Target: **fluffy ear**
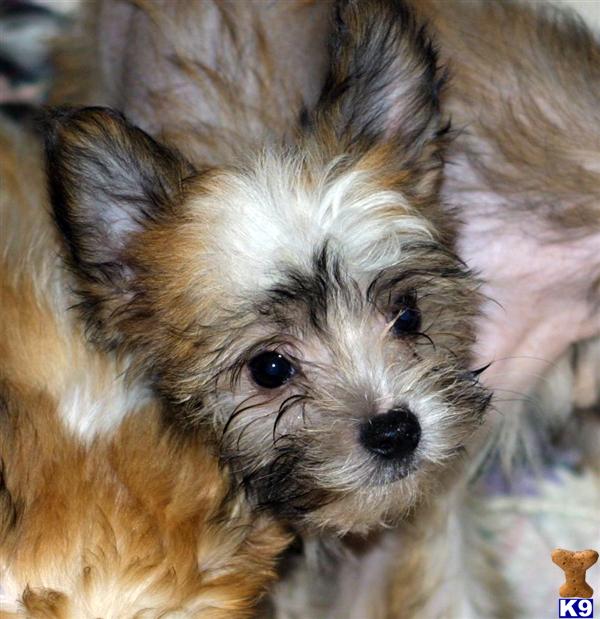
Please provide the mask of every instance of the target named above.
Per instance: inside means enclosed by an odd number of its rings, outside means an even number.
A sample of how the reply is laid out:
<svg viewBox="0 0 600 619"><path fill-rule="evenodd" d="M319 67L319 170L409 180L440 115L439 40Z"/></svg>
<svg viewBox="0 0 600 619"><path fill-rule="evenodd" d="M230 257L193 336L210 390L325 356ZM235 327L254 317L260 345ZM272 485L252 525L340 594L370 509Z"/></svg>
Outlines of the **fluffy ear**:
<svg viewBox="0 0 600 619"><path fill-rule="evenodd" d="M111 110L102 108L60 109L49 112L42 123L45 132L48 181L51 204L56 222L67 243L73 263L80 275L89 280L105 282L126 276L129 267L124 262L124 252L132 236L143 229L149 222L159 220L171 210L181 191L182 179L192 171L176 154L159 144L141 130L127 123L123 116Z"/></svg>
<svg viewBox="0 0 600 619"><path fill-rule="evenodd" d="M422 151L433 141L439 141L446 128L442 122L439 109L439 94L445 78L438 66L437 53L423 26L418 24L414 15L402 0L337 0L335 26L331 46L331 61L329 74L314 113L308 120L309 125L336 154L357 151L361 154L378 145L390 146L397 152L402 151L403 160L435 156Z"/></svg>

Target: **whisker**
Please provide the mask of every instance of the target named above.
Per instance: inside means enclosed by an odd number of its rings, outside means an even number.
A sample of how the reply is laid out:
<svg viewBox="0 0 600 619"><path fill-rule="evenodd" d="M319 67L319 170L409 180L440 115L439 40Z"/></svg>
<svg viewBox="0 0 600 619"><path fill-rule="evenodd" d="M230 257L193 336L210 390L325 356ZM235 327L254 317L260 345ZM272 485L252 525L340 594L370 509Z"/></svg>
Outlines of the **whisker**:
<svg viewBox="0 0 600 619"><path fill-rule="evenodd" d="M257 422L267 418L274 414L275 411L271 411L263 415L257 417L247 422L244 426L239 433L236 443L236 448L239 452L241 440L243 436L250 426Z"/></svg>
<svg viewBox="0 0 600 619"><path fill-rule="evenodd" d="M230 427L233 421L243 413L247 411L262 405L272 402L274 398L273 398L265 403L261 401L244 407L245 404L254 398L259 397L258 394L253 394L238 404L229 417L222 431L221 436L220 446L221 446Z"/></svg>
<svg viewBox="0 0 600 619"><path fill-rule="evenodd" d="M302 401L307 397L303 394L297 394L289 397L284 400L280 406L275 420L273 426L273 442L275 442L275 437L277 428L279 423L285 414L287 412L297 403Z"/></svg>

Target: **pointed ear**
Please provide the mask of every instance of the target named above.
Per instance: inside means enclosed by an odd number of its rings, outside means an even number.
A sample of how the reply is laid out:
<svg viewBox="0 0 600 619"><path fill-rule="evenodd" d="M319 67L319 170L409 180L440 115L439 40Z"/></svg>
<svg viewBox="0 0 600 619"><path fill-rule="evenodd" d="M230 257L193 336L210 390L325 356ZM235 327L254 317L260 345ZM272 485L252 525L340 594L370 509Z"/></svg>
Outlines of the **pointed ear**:
<svg viewBox="0 0 600 619"><path fill-rule="evenodd" d="M46 155L50 200L56 222L68 245L72 262L81 276L90 280L107 282L116 277L122 280L127 271L127 265L123 263L124 251L132 237L151 222L159 220L171 211L181 192L182 179L191 173L191 168L176 154L158 143L141 130L129 124L122 115L106 108L85 108L81 109L59 109L48 112L42 123L46 141Z"/></svg>
<svg viewBox="0 0 600 619"><path fill-rule="evenodd" d="M335 26L331 46L331 63L328 77L313 116L308 118L309 124L335 154L354 152L362 154L374 147L385 145L402 154L403 158L419 159L429 143L439 140L446 128L441 119L439 107L439 94L445 80L445 74L439 70L436 50L423 25L419 24L408 6L401 0L337 0ZM433 157L433 153L426 153L425 157Z"/></svg>

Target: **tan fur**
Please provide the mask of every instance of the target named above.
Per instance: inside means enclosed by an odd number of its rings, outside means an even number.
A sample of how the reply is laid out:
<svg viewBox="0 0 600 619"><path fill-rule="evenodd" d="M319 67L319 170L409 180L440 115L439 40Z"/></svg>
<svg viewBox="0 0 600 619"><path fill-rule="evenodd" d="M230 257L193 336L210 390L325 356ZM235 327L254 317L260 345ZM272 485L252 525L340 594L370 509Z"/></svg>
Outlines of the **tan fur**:
<svg viewBox="0 0 600 619"><path fill-rule="evenodd" d="M57 76L51 96L51 104L108 105L123 111L131 121L170 144L178 146L187 157L196 162L219 163L240 150L240 142L247 146L250 135L258 145L266 138L277 141L289 133L301 104L314 104L326 66L326 54L320 54L315 65L314 47L324 44L329 28L330 2L307 0L269 3L212 0L197 2L161 0L94 0L85 3L76 27L55 45ZM144 68L150 65L154 67L150 74Z"/></svg>
<svg viewBox="0 0 600 619"><path fill-rule="evenodd" d="M48 596L43 587L64 594L64 617L132 617L144 608L149 616L178 611L190 616L222 617L249 616L254 603L273 574L273 560L286 543L287 537L265 519L255 519L241 502L226 500L227 484L217 464L198 440L165 436L157 412L147 409L126 422L116 438L107 444L100 441L87 451L71 441L57 425L52 403L42 395L4 387L3 398L12 427L4 422L2 446L6 487L10 493L14 514L6 509L2 553L12 580L29 587L22 600L28 616L36 617L34 610Z"/></svg>
<svg viewBox="0 0 600 619"><path fill-rule="evenodd" d="M64 313L70 301L63 268L55 260L58 248L46 205L43 184L31 180L40 177L35 142L5 125L1 132L0 184L0 217L3 225L18 216L20 225L12 227L1 225L0 320L0 571L3 593L19 598L20 608L16 613L2 612L2 617L61 619L152 617L163 616L220 618L248 617L273 576L277 557L290 537L267 517L253 514L243 499L231 491L228 476L203 440L193 433L179 435L163 426L160 407L152 402L132 411L116 433L84 444L66 428L57 413L65 394L77 388L91 390L92 401L115 382L123 366L87 345L72 313ZM30 237L23 230L42 232Z"/></svg>

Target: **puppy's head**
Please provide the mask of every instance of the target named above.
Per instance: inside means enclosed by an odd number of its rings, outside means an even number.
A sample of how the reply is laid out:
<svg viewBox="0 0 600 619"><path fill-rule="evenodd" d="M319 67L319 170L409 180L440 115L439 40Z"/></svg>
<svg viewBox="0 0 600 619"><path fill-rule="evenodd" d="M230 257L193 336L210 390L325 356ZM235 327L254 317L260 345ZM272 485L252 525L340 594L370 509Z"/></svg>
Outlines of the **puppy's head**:
<svg viewBox="0 0 600 619"><path fill-rule="evenodd" d="M132 353L137 367L169 402L175 424L204 424L239 481L259 504L302 522L357 530L407 510L458 453L480 419L489 398L466 368L476 301L474 281L450 248L450 233L437 204L445 133L436 98L441 84L433 46L401 2L390 0L339 2L328 78L316 107L303 113L294 147L245 153L227 168L197 170L115 113L100 108L57 112L49 123L47 145L50 191L56 221L66 241L70 263L77 276L82 309L91 337L104 348Z"/></svg>

